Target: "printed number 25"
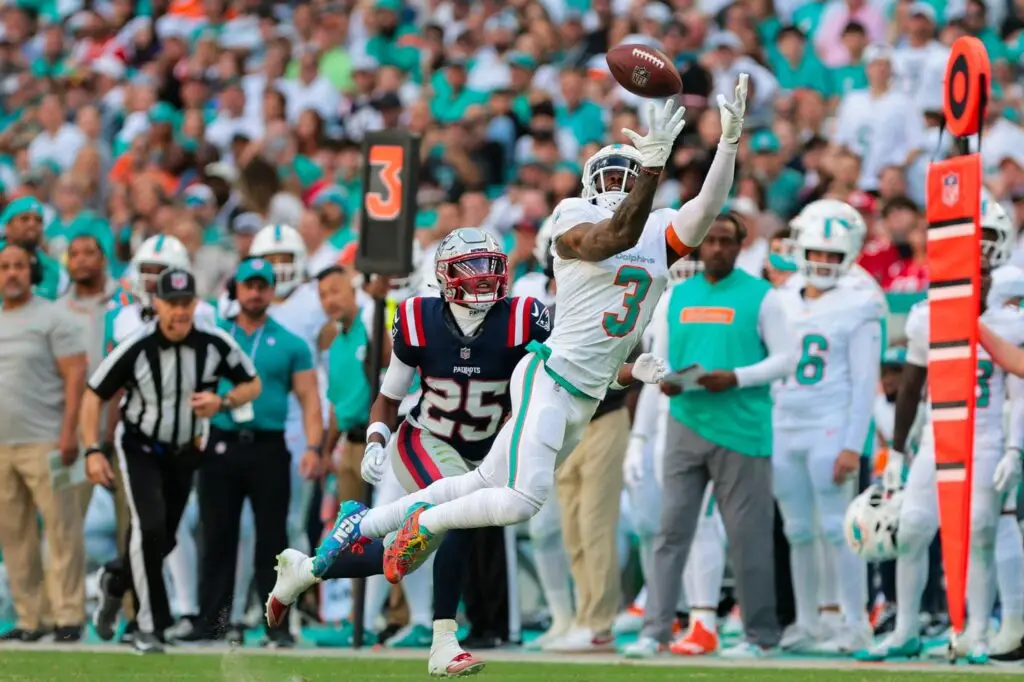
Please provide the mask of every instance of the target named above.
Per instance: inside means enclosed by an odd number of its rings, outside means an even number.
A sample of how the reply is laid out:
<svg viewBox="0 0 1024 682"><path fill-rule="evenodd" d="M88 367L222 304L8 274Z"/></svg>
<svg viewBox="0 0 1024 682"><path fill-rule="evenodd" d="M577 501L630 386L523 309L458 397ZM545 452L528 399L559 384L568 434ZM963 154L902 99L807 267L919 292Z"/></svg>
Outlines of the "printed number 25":
<svg viewBox="0 0 1024 682"><path fill-rule="evenodd" d="M388 221L396 219L400 215L402 208L402 180L401 175L404 165L404 148L396 145L373 146L369 152L369 163L374 167L379 169L379 176L383 186L383 192L367 192L365 196L365 204L367 215L370 219L381 221Z"/></svg>
<svg viewBox="0 0 1024 682"><path fill-rule="evenodd" d="M602 324L603 328L608 335L614 337L624 337L633 331L639 317L641 306L647 295L652 283L652 278L648 271L642 268L634 266L621 266L617 272L613 283L626 289L621 303L622 309L615 313L606 312L603 317Z"/></svg>

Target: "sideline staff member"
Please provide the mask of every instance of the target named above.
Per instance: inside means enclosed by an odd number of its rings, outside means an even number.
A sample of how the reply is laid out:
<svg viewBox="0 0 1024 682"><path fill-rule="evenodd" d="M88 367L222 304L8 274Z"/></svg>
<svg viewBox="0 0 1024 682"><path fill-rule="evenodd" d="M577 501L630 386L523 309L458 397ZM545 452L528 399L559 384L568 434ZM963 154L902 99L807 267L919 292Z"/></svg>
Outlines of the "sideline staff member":
<svg viewBox="0 0 1024 682"><path fill-rule="evenodd" d="M287 517L289 508L291 457L284 436L289 394L294 391L302 410L307 447L299 465L299 473L308 480L318 477L321 467L322 418L316 370L308 344L266 314L273 300L275 279L271 262L258 258L243 261L236 273L236 297L241 309L236 319L219 324L249 354L261 379L262 391L256 402L214 417L198 484L203 553L200 598L201 610L199 626L187 640L219 639L230 616L235 577L240 518L246 496L250 499L255 522L256 542L254 557L255 577L260 594L270 594L276 580L276 552L287 543ZM267 632L270 643L281 648L295 645L286 623ZM221 392L231 387L221 379Z"/></svg>
<svg viewBox="0 0 1024 682"><path fill-rule="evenodd" d="M162 651L162 632L172 624L163 575L163 561L173 548L175 534L191 488L200 453L196 445L202 429L202 421L222 410L233 410L255 399L261 388L252 363L229 334L219 329L192 322L197 301L194 277L185 270L167 269L158 277L155 305L157 316L116 348L91 376L81 410L81 431L87 446L86 468L92 482L110 487L114 481L111 466L99 446L101 405L119 390L125 389L120 421L115 434L115 449L124 478L131 519L128 542L128 566L104 581L100 604L94 616L94 626L102 639L111 639L120 600L130 581L136 596L138 629L132 644L141 653ZM221 377L233 382L236 387L223 396L214 392Z"/></svg>

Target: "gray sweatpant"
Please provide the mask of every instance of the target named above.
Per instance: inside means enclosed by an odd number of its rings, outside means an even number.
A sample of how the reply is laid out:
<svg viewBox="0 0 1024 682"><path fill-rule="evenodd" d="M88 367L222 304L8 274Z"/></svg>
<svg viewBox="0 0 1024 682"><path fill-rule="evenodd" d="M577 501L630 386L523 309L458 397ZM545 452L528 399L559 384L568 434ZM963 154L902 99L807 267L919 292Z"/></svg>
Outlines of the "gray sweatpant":
<svg viewBox="0 0 1024 682"><path fill-rule="evenodd" d="M780 638L776 607L773 548L774 503L772 489L771 458L750 457L714 444L671 417L668 421L664 454L662 505L660 527L654 546L654 568L648 582L649 591L642 634L664 644L669 642L680 589L680 579L691 548L702 506L704 492L709 480L713 482L715 498L723 520L729 545L729 555L736 580L737 597L748 641L763 647L776 646Z"/></svg>

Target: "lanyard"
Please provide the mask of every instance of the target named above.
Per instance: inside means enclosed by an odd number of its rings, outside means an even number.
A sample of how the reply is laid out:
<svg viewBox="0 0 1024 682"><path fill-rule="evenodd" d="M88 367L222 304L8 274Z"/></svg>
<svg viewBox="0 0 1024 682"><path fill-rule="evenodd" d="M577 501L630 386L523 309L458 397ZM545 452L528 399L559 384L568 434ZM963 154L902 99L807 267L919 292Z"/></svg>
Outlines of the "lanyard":
<svg viewBox="0 0 1024 682"><path fill-rule="evenodd" d="M257 351L265 328L265 323L255 333L249 355L253 362L255 364ZM231 334L234 339L235 337L235 333L238 327L237 323L233 323Z"/></svg>

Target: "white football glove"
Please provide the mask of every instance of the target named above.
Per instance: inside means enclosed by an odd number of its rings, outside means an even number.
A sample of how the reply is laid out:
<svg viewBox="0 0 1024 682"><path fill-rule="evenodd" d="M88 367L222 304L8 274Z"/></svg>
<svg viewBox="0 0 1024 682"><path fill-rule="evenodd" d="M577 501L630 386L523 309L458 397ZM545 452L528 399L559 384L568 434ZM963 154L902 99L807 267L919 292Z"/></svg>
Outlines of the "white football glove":
<svg viewBox="0 0 1024 682"><path fill-rule="evenodd" d="M736 143L741 136L745 111L749 76L745 73L740 73L735 90L735 99L728 103L723 95L718 95L717 102L720 109L722 132L722 140L731 143Z"/></svg>
<svg viewBox="0 0 1024 682"><path fill-rule="evenodd" d="M632 368L632 375L634 380L649 384L659 383L666 373L667 369L663 359L650 353L642 353L634 362Z"/></svg>
<svg viewBox="0 0 1024 682"><path fill-rule="evenodd" d="M373 485L379 485L384 475L387 462L387 455L386 448L378 442L369 442L366 446L361 464L361 475L364 481Z"/></svg>
<svg viewBox="0 0 1024 682"><path fill-rule="evenodd" d="M993 478L993 484L996 491L1003 493L1012 490L1015 485L1021 481L1022 475L1022 470L1021 451L1015 448L1011 448L1006 450L1002 458L997 465Z"/></svg>
<svg viewBox="0 0 1024 682"><path fill-rule="evenodd" d="M643 137L633 130L622 128L622 134L629 139L635 148L640 152L642 165L648 168L662 168L670 157L675 141L685 126L685 108L680 105L677 109L675 102L669 98L660 110L654 101L648 103L649 132Z"/></svg>
<svg viewBox="0 0 1024 682"><path fill-rule="evenodd" d="M644 452L646 445L646 440L642 437L634 436L630 438L625 459L623 463L623 467L624 481L627 486L636 486L644 479Z"/></svg>
<svg viewBox="0 0 1024 682"><path fill-rule="evenodd" d="M882 478L883 487L888 492L896 491L902 488L904 484L904 472L906 464L906 456L902 453L890 448L888 455L887 462Z"/></svg>

